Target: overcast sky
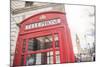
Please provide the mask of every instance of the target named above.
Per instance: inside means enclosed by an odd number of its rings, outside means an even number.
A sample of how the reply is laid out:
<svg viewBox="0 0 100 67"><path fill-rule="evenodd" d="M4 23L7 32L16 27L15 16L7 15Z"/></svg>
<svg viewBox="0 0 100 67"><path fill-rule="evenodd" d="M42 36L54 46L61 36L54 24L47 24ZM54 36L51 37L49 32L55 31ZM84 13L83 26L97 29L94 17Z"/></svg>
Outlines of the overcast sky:
<svg viewBox="0 0 100 67"><path fill-rule="evenodd" d="M80 44L82 48L86 48L89 46L85 43L87 43L86 40L84 37L84 36L88 31L88 30L92 29L90 28L94 26L91 26L91 23L95 24L94 23L94 17L90 17L89 15L90 13L93 14L94 12L94 7L93 6L89 6L75 5L65 5L66 13L67 21L69 22L67 22L69 26L71 32L72 40L74 48L74 51L77 52L76 42L74 41L76 41L75 38L76 33L78 35L80 40ZM91 40L90 41L92 42L93 40L93 38L88 38L86 39L90 39L88 40L87 41Z"/></svg>

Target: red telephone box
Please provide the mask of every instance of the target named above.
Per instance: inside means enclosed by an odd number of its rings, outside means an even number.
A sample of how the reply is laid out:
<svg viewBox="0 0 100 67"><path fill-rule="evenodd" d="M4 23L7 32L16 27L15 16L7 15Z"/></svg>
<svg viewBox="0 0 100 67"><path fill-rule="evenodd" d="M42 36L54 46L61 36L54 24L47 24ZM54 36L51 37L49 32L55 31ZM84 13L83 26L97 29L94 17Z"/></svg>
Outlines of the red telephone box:
<svg viewBox="0 0 100 67"><path fill-rule="evenodd" d="M53 11L49 12L46 12L37 14L30 17L21 22L19 26L19 31L20 29L18 36L18 38L16 46L15 55L14 59L13 66L21 66L26 65L24 66L30 65L47 64L68 63L73 63L75 61L74 56L73 49L72 45L70 32L68 27L65 13Z"/></svg>

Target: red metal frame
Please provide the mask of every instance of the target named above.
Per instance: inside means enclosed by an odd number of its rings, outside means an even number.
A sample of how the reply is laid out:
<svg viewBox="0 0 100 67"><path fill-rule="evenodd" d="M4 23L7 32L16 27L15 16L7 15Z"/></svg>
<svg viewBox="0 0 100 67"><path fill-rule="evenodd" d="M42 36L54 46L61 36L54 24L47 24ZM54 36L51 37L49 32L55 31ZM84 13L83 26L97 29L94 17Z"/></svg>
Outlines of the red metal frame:
<svg viewBox="0 0 100 67"><path fill-rule="evenodd" d="M20 23L20 29L17 42L16 47L17 54L15 54L15 56L13 66L21 66L21 56L24 55L24 65L26 65L26 58L28 54L34 54L44 52L53 51L53 64L57 63L56 62L56 50L59 50L60 52L60 63L64 63L73 62L75 61L74 56L73 49L72 45L70 32L68 27L65 13L60 12L56 12L52 11L50 12L46 12L35 15L30 17L26 19ZM28 42L29 38L40 37L40 36L44 36L46 35L52 35L52 40L53 40L52 44L52 48L46 49L45 50L31 51L29 53L28 48ZM45 15L46 16L46 20L57 18L60 18L61 19L61 23L60 24L52 25L44 27L34 29L26 30L25 29L25 25L28 24L32 23L34 20L34 22L38 22L40 21L39 17L42 15ZM58 34L59 44L59 48L56 48L55 45L54 34ZM22 52L23 45L22 47L23 41L25 38L26 40L26 46L25 53Z"/></svg>
<svg viewBox="0 0 100 67"><path fill-rule="evenodd" d="M26 52L25 53L22 53L22 55L26 55L24 56L24 66L26 64L26 57L28 54L36 54L37 53L49 52L49 51L53 51L53 62L55 64L56 63L56 55L55 55L56 50L59 50L59 48L55 48L54 34L57 33L56 31L58 30L55 30L55 31L51 30L52 31L52 33L50 33L47 31L46 33L44 30L43 32L40 32L45 34L41 34L36 32L36 35L34 33L31 33L31 34L27 34L28 36L22 36L23 39L22 40L24 40L24 38L26 39ZM32 35L34 35L35 36L34 39L35 37L41 37L42 36L50 35L51 34L52 35L53 42L52 42L52 48L51 49L49 48L49 49L45 49L46 50L30 51L28 52L28 49L27 49L28 48L28 40L29 38L33 38ZM25 37L28 37L28 38L25 38ZM38 36L36 36L37 34ZM58 33L58 34L60 34ZM49 30L50 31L50 30Z"/></svg>

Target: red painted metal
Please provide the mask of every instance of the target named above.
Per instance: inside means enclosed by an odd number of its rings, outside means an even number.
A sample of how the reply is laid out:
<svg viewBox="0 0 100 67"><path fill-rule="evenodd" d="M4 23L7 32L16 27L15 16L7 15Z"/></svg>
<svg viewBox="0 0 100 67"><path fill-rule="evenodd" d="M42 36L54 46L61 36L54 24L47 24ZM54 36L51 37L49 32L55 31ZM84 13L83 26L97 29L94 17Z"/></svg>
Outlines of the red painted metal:
<svg viewBox="0 0 100 67"><path fill-rule="evenodd" d="M46 52L53 51L53 48L51 48L43 50L31 51L27 53L22 53L22 55L27 55L32 54L43 53L44 52L45 53ZM59 50L59 48L55 48L55 50Z"/></svg>
<svg viewBox="0 0 100 67"><path fill-rule="evenodd" d="M56 61L56 51L59 50L60 52L60 63L67 63L71 62L71 63L75 61L74 56L73 47L72 45L70 32L68 27L65 13L60 12L50 11L51 12L46 12L35 15L32 16L26 19L20 23L20 28L19 28L20 30L18 36L18 38L16 46L16 52L17 52L14 57L14 61L13 66L21 66L21 56L24 55L24 65L26 65L26 59L27 55L31 54L35 54L40 53L53 51L53 62L55 65ZM42 50L32 51L28 51L28 42L29 38L33 38L38 37L45 36L47 35L52 35L52 40L53 40L52 44L52 48ZM61 21L61 23L53 25L46 26L32 29L26 30L25 31L25 27L27 24L38 23L38 22L52 19L56 19L54 18L59 18ZM54 34L58 34L59 46L59 48L56 48L55 45ZM25 38L26 40L26 48L24 54L22 51L23 46L22 46L23 44L22 43ZM38 18L42 15L45 15L46 17L46 18L42 20Z"/></svg>

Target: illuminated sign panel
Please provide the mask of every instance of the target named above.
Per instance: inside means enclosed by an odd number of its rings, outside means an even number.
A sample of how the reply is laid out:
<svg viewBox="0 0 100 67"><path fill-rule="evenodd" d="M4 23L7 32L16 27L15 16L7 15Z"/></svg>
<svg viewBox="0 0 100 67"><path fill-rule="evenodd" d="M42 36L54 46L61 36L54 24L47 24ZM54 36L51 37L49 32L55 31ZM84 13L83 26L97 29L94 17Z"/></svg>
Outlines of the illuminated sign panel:
<svg viewBox="0 0 100 67"><path fill-rule="evenodd" d="M58 19L53 19L45 21L36 22L30 23L32 24L28 24L25 26L25 30L27 30L37 28L43 27L51 25L53 25L61 23L61 19L57 18Z"/></svg>

